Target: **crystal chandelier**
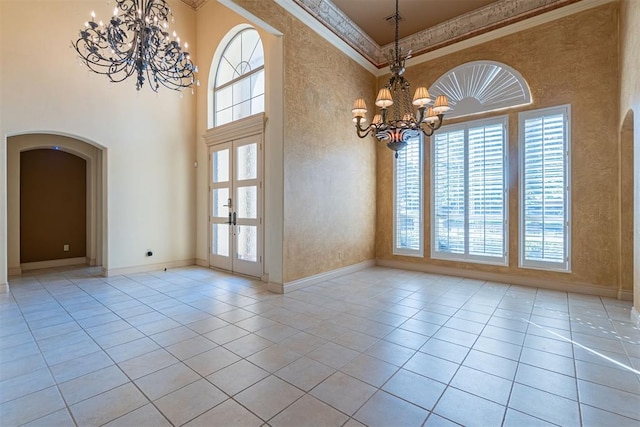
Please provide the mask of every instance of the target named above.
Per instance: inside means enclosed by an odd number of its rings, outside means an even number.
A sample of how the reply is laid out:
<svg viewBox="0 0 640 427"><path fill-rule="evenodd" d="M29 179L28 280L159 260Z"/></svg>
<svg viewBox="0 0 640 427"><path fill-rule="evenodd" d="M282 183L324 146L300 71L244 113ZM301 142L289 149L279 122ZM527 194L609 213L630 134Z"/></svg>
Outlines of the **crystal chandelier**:
<svg viewBox="0 0 640 427"><path fill-rule="evenodd" d="M146 80L153 91L157 92L161 85L172 90L178 90L199 85L194 75L198 68L193 64L187 51L188 45L186 41L181 48L179 36L174 32L169 34L169 20L173 21L173 16L165 0L116 0L116 5L113 15L107 24L95 21L95 13L91 11L91 21L86 22L80 32L80 38L71 44L79 55L81 61L86 64L91 71L108 77L111 82L121 82L136 73L136 90L141 89Z"/></svg>
<svg viewBox="0 0 640 427"><path fill-rule="evenodd" d="M375 103L380 109L380 113L375 115L370 125L363 126L366 119L367 108L364 98L355 99L352 111L358 137L363 138L371 133L378 141L386 142L387 146L396 153L394 157L398 158L398 151L405 147L409 138L418 135L420 131L429 136L442 125L444 113L450 109L447 98L443 95L437 96L434 103L426 87L418 87L411 101L410 94L410 84L403 76L405 69L405 61L411 57L411 50L403 57L399 45L398 27L399 17L399 11L398 0L396 0L395 29L395 51L390 51L388 57L392 76L389 81L379 92ZM412 105L417 107L417 117Z"/></svg>

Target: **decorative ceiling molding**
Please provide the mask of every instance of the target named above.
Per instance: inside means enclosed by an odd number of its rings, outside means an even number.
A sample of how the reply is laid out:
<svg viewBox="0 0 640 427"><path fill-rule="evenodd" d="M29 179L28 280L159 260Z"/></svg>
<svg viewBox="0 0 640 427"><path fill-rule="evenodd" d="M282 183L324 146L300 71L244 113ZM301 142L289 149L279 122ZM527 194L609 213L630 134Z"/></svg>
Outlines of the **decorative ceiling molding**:
<svg viewBox="0 0 640 427"><path fill-rule="evenodd" d="M501 0L481 8L406 37L399 42L405 51L412 50L415 56L424 53L488 32L497 28L506 26L582 0ZM381 47L384 52L392 48L392 43Z"/></svg>
<svg viewBox="0 0 640 427"><path fill-rule="evenodd" d="M580 1L581 0L501 0L399 40L404 51L412 50L414 55L422 54L495 29L504 26ZM379 69L388 66L384 52L393 48L393 43L382 46L378 45L329 0L292 0L339 37Z"/></svg>
<svg viewBox="0 0 640 427"><path fill-rule="evenodd" d="M183 3L195 9L197 9L207 2L209 0L179 0Z"/></svg>
<svg viewBox="0 0 640 427"><path fill-rule="evenodd" d="M411 49L414 55L405 64L411 66L448 54L471 47L520 31L618 0L499 0L482 8L399 40L404 51ZM385 53L391 48L391 44L380 46L329 0L272 0L374 75L380 76L388 73ZM246 4L264 0L216 0L259 26L275 34L281 34L261 19L247 12L244 8ZM179 0L195 8L200 7L210 0Z"/></svg>
<svg viewBox="0 0 640 427"><path fill-rule="evenodd" d="M329 0L293 0L293 1L353 48L370 62L375 65L385 61L385 58L379 45L359 27L345 14Z"/></svg>

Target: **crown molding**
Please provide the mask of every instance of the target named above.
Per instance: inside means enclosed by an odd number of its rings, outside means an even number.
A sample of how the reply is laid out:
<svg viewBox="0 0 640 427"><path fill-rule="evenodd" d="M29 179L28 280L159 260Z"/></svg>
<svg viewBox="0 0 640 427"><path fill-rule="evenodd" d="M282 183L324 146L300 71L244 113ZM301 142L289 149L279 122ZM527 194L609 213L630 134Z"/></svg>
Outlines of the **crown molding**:
<svg viewBox="0 0 640 427"><path fill-rule="evenodd" d="M199 8L209 0L179 0L183 3L197 10Z"/></svg>
<svg viewBox="0 0 640 427"><path fill-rule="evenodd" d="M399 44L404 52L412 51L412 56L407 62L407 66L423 62L514 33L617 0L500 0L486 6L406 37L400 40ZM374 75L380 76L388 73L388 62L384 53L393 48L393 43L380 46L329 0L272 0ZM247 0L217 0L228 7L235 6L240 9ZM197 9L209 0L179 0Z"/></svg>
<svg viewBox="0 0 640 427"><path fill-rule="evenodd" d="M496 29L561 7L580 2L582 0L501 0L483 7L414 34L400 40L400 46L404 52L412 51L414 56L422 54ZM330 30L378 69L385 67L389 64L384 53L393 49L394 43L381 46L376 43L329 0L288 0L297 5Z"/></svg>

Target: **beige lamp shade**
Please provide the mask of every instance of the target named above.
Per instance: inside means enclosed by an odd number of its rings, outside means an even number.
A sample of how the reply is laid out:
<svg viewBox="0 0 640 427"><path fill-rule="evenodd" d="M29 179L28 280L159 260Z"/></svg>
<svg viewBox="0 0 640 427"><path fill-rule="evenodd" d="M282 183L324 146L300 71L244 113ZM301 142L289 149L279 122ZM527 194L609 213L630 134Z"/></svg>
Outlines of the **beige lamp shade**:
<svg viewBox="0 0 640 427"><path fill-rule="evenodd" d="M431 99L428 91L426 87L418 87L414 95L413 101L412 103L419 108L420 108L431 102Z"/></svg>
<svg viewBox="0 0 640 427"><path fill-rule="evenodd" d="M433 109L436 114L442 114L450 110L446 96L442 95L438 95L436 99Z"/></svg>
<svg viewBox="0 0 640 427"><path fill-rule="evenodd" d="M382 123L382 116L380 114L376 114L373 119L372 123L377 125Z"/></svg>
<svg viewBox="0 0 640 427"><path fill-rule="evenodd" d="M387 88L382 88L379 92L375 103L378 107L383 108L387 108L392 105L393 105L393 101L390 90Z"/></svg>
<svg viewBox="0 0 640 427"><path fill-rule="evenodd" d="M352 111L354 115L354 119L356 117L365 117L366 113L367 113L367 109L365 100L363 98L359 98L355 100Z"/></svg>
<svg viewBox="0 0 640 427"><path fill-rule="evenodd" d="M433 107L429 107L426 112L425 117L422 121L429 123L433 123L437 121L438 120L437 113L435 112Z"/></svg>

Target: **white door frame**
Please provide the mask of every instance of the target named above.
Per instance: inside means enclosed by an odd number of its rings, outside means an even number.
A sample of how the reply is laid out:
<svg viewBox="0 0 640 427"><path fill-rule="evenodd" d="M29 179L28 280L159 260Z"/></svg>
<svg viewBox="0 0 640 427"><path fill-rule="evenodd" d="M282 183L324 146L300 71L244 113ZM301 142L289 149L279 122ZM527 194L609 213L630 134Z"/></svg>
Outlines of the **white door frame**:
<svg viewBox="0 0 640 427"><path fill-rule="evenodd" d="M231 156L233 148L232 142L236 141L249 137L256 137L260 150L258 170L260 183L264 181L264 158L262 148L264 141L264 134L266 119L265 113L260 113L215 128L209 129L203 136L208 149L208 175L207 180L209 188L211 188L211 155L214 146L216 148L221 144L227 144ZM260 268L260 272L254 272L253 276L262 278L264 275L265 256L264 255L264 221L259 217L260 225L258 228L258 247ZM208 262L211 267L211 237L212 233L211 220L212 216L211 195L209 191L207 203L208 203L208 222L207 226L208 230ZM258 190L260 192L258 209L262 212L264 205L264 187L260 184ZM230 251L232 252L233 246L230 241ZM230 257L235 256L231 252ZM228 184L233 187L232 183Z"/></svg>

